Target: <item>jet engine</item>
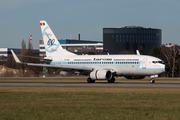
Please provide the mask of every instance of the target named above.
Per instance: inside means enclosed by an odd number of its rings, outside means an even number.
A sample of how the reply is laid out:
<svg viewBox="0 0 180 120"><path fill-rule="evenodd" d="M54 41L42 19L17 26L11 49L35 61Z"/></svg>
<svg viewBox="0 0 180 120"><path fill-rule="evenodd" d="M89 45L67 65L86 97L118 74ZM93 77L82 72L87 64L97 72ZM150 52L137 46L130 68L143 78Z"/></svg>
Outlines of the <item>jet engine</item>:
<svg viewBox="0 0 180 120"><path fill-rule="evenodd" d="M111 71L107 70L93 70L90 74L90 78L93 80L110 80L112 78L112 74Z"/></svg>

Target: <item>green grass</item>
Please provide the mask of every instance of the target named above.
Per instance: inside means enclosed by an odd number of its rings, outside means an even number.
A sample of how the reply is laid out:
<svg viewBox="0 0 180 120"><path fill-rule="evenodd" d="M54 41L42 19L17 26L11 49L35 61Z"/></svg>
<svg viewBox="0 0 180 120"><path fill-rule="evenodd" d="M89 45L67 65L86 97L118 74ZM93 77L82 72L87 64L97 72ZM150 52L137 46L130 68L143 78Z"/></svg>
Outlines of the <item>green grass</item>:
<svg viewBox="0 0 180 120"><path fill-rule="evenodd" d="M150 120L154 119L161 120L180 120L180 89L176 89L144 88L113 88L81 87L0 87L0 119L5 120L62 120L85 120L89 119L96 120L102 119L103 120L120 120L118 119L127 120Z"/></svg>

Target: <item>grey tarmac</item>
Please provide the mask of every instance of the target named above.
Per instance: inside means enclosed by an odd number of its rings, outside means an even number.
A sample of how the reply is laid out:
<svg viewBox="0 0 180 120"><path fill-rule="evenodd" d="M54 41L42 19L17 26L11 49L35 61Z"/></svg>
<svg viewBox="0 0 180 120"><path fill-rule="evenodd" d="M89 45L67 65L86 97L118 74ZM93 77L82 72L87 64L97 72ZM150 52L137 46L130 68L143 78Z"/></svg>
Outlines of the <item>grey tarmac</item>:
<svg viewBox="0 0 180 120"><path fill-rule="evenodd" d="M100 82L93 83L79 82L0 82L0 86L11 86L28 87L112 87L129 88L180 88L180 83L152 83L154 84L148 83L132 83L118 82L114 83Z"/></svg>

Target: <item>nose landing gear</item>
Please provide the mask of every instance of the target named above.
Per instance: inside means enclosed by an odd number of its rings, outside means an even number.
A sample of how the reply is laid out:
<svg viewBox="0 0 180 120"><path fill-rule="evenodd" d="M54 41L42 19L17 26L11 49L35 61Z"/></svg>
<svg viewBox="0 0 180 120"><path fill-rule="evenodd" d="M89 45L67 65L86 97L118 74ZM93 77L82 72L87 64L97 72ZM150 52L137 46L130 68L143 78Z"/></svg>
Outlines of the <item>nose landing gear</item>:
<svg viewBox="0 0 180 120"><path fill-rule="evenodd" d="M155 80L152 78L150 81L150 83L155 83Z"/></svg>

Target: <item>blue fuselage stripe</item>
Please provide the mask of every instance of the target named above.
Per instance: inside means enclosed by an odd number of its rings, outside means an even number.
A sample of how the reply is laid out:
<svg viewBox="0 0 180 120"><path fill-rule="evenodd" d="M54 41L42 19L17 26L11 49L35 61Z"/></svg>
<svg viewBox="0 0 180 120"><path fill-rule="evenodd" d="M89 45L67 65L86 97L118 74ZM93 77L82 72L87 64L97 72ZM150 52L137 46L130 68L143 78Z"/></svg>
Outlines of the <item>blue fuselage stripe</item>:
<svg viewBox="0 0 180 120"><path fill-rule="evenodd" d="M116 66L114 65L119 66L130 66L134 65L132 66L137 66L137 69L135 70L165 70L165 68L160 68L162 69L158 68L146 68L148 67L144 68L140 68L140 66L142 62L143 61L107 61L109 62L105 61L107 62L103 61L62 61L56 62L58 61L54 61L50 63L48 63L52 65L56 64L63 65L80 66L85 66L83 65L91 66L89 65L98 66L108 66L112 65Z"/></svg>

